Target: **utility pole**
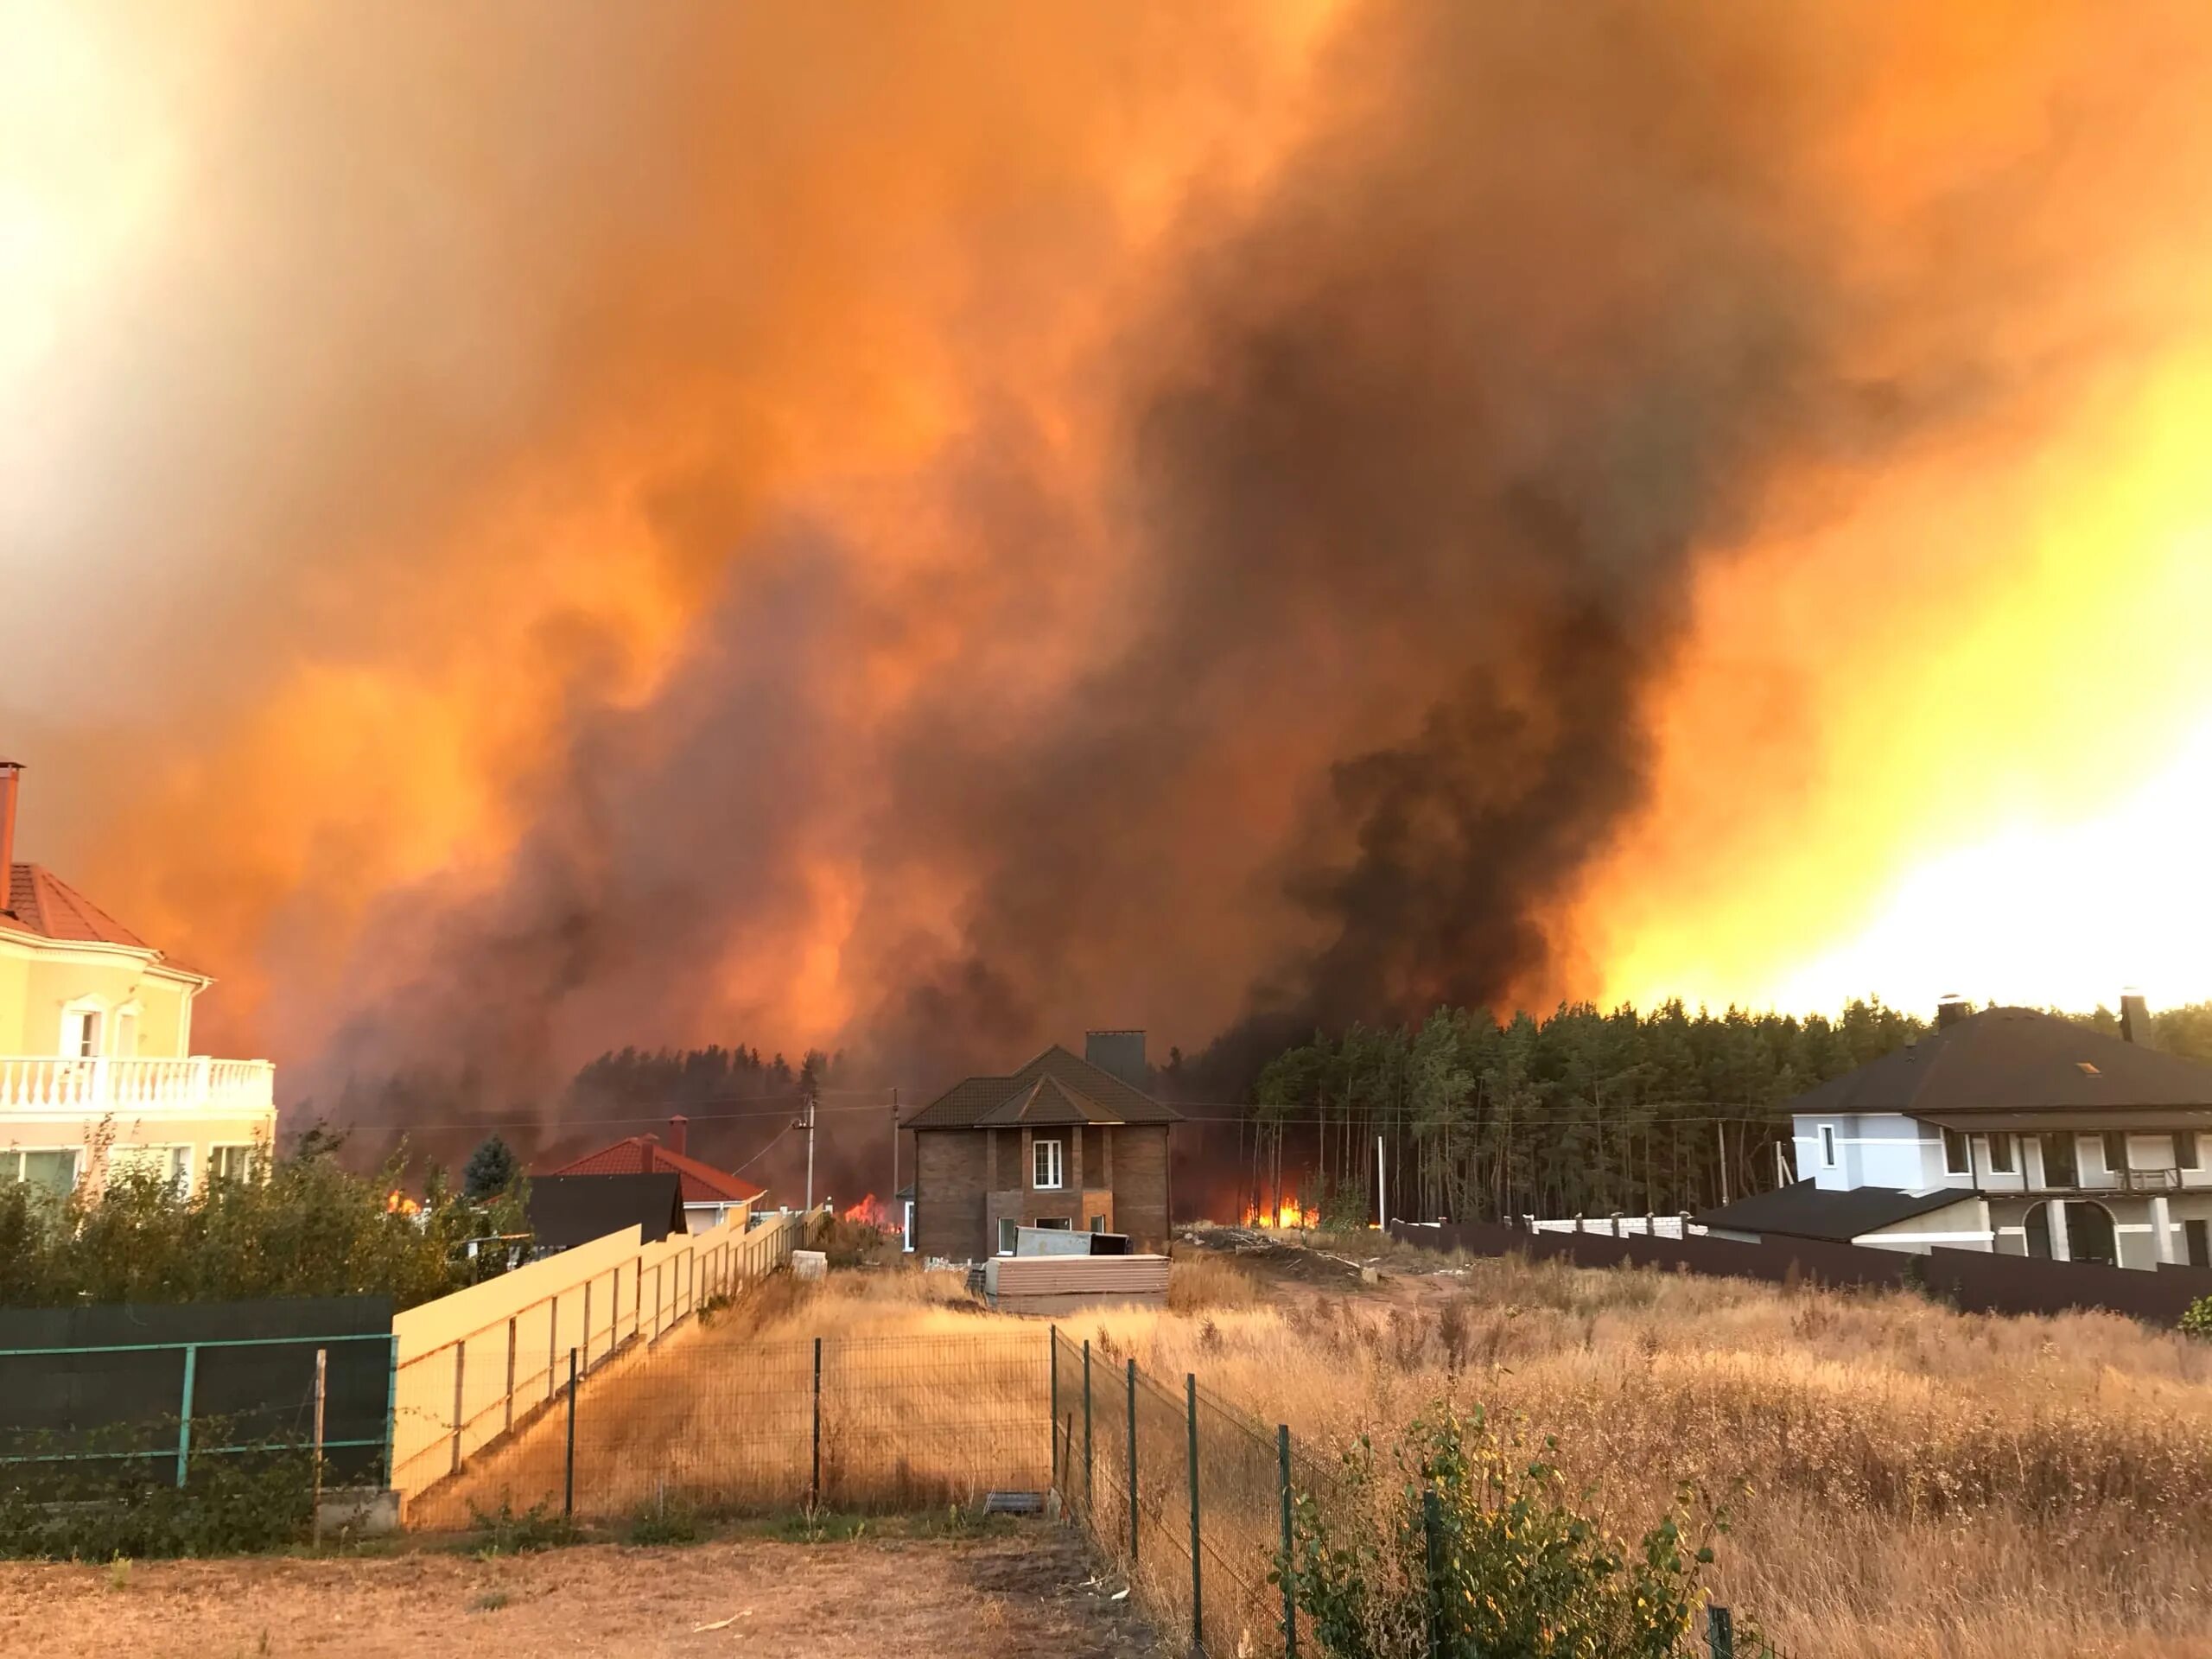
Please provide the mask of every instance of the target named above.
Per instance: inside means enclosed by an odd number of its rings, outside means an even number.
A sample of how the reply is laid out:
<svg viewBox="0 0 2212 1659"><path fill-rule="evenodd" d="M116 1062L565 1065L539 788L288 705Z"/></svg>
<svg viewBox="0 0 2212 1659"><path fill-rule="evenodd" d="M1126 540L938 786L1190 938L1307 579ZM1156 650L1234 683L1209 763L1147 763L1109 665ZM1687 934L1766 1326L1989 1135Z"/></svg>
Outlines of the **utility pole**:
<svg viewBox="0 0 2212 1659"><path fill-rule="evenodd" d="M1379 1133L1376 1137L1377 1153L1376 1165L1377 1177L1377 1196L1378 1227L1387 1230L1386 1172L1384 1163L1384 1137Z"/></svg>
<svg viewBox="0 0 2212 1659"><path fill-rule="evenodd" d="M804 1116L793 1127L805 1128L807 1138L804 1211L810 1212L812 1206L812 1191L814 1171L816 1105L818 1090L810 1063L803 1071L803 1081L805 1092L803 1097Z"/></svg>
<svg viewBox="0 0 2212 1659"><path fill-rule="evenodd" d="M898 1194L899 1185L899 1090L895 1085L892 1090L891 1117L893 1154L893 1168L892 1181L887 1207L899 1205Z"/></svg>

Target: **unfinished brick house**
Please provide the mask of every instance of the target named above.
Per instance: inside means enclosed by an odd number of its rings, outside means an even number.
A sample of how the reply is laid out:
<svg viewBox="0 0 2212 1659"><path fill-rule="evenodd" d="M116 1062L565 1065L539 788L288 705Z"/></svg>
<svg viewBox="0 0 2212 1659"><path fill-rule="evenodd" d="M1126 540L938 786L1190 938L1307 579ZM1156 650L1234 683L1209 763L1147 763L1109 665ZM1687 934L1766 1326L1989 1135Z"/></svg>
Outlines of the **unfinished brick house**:
<svg viewBox="0 0 2212 1659"><path fill-rule="evenodd" d="M1015 1229L1023 1225L1128 1234L1135 1250L1164 1251L1169 1232L1169 1128L1181 1115L1142 1092L1147 1077L1142 1031L1088 1033L1084 1058L1055 1045L1010 1076L966 1078L913 1114L905 1126L916 1132L914 1249L924 1256L971 1262L1013 1250Z"/></svg>

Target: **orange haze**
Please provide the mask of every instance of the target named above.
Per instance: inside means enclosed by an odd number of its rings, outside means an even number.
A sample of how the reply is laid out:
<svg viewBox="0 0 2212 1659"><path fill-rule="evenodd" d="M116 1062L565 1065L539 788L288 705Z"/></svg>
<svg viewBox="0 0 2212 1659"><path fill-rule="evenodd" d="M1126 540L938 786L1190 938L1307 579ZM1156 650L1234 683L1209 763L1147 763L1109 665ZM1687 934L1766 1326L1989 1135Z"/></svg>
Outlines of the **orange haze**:
<svg viewBox="0 0 2212 1659"><path fill-rule="evenodd" d="M1394 1017L1438 1000L1689 999L1827 1007L1857 993L2088 1002L2139 980L2161 1001L2210 995L2212 783L2212 15L2192 4L2031 3L1466 9L1421 0L1205 5L508 4L378 13L323 5L16 7L0 18L0 414L22 439L0 463L0 748L29 763L22 846L222 983L199 1036L327 1075L470 1061L531 1090L610 1045L874 1045L909 1079L1108 1023L1193 1047L1243 1016Z"/></svg>

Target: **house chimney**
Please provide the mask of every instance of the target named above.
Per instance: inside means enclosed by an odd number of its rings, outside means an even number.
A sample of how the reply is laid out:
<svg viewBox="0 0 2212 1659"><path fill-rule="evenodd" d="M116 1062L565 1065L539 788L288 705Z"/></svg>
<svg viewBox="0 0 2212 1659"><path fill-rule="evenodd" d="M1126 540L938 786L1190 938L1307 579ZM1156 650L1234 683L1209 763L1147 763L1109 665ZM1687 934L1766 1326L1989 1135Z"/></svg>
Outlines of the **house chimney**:
<svg viewBox="0 0 2212 1659"><path fill-rule="evenodd" d="M2146 1047L2156 1047L2155 1033L2145 996L2138 990L2124 989L2120 1000L2120 1032L2124 1040Z"/></svg>
<svg viewBox="0 0 2212 1659"><path fill-rule="evenodd" d="M688 1118L682 1115L673 1115L669 1121L671 1134L670 1147L672 1151L679 1155L686 1154L687 1148Z"/></svg>
<svg viewBox="0 0 2212 1659"><path fill-rule="evenodd" d="M0 760L0 913L12 914L11 897L16 804L22 766L13 761Z"/></svg>
<svg viewBox="0 0 2212 1659"><path fill-rule="evenodd" d="M1939 1001L1936 1012L1936 1027L1939 1031L1949 1028L1965 1018L1971 1011L1971 1004L1957 994L1947 994Z"/></svg>
<svg viewBox="0 0 2212 1659"><path fill-rule="evenodd" d="M1148 1086L1148 1070L1146 1055L1146 1033L1141 1030L1089 1031L1086 1034L1085 1060L1141 1091Z"/></svg>

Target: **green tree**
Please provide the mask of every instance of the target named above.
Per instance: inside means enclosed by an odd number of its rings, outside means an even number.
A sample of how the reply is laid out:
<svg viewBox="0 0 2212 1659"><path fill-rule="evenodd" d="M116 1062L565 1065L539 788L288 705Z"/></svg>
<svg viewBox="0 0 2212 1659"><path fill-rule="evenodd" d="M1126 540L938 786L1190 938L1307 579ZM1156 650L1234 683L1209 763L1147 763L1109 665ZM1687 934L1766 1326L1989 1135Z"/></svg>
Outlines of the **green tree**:
<svg viewBox="0 0 2212 1659"><path fill-rule="evenodd" d="M508 1190L512 1185L520 1170L514 1154L499 1134L493 1133L475 1148L463 1169L463 1192L469 1199L481 1201Z"/></svg>

